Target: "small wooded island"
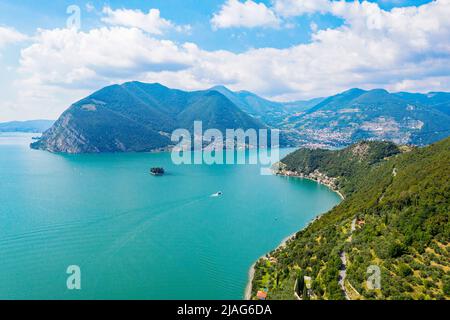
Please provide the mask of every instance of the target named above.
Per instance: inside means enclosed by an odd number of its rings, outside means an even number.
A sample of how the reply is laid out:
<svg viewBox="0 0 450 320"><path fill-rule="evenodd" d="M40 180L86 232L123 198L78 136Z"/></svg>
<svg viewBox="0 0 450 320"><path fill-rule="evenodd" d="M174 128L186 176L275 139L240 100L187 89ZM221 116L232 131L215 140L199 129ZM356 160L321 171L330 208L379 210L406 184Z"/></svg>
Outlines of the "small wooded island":
<svg viewBox="0 0 450 320"><path fill-rule="evenodd" d="M165 174L165 172L164 168L160 167L155 167L150 169L150 173L155 176L161 176Z"/></svg>

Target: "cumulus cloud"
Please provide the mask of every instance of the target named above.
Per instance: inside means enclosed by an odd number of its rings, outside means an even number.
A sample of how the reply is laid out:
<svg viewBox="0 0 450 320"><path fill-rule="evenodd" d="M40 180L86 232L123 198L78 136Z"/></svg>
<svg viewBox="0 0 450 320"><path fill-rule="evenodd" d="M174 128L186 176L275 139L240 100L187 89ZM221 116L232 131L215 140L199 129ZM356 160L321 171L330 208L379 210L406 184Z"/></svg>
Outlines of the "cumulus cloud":
<svg viewBox="0 0 450 320"><path fill-rule="evenodd" d="M151 34L159 35L163 34L165 30L174 29L180 32L185 31L189 31L191 27L188 25L182 26L176 25L172 22L161 17L159 9L150 9L148 13L145 13L139 10L121 9L114 10L109 7L104 7L103 10L104 18L103 16L102 21L108 24L116 26L135 27Z"/></svg>
<svg viewBox="0 0 450 320"><path fill-rule="evenodd" d="M330 6L330 0L274 0L274 9L277 14L284 17L289 17L320 12L324 13L328 11Z"/></svg>
<svg viewBox="0 0 450 320"><path fill-rule="evenodd" d="M354 87L370 88L381 87L391 90L422 91L450 90L450 0L439 0L417 7L396 8L390 11L383 11L377 4L367 2L357 3L335 2L330 7L331 13L342 18L345 22L341 27L313 31L311 42L282 49L268 48L252 49L238 54L224 50L211 51L205 50L192 43L183 44L158 39L138 28L116 27L106 27L83 32L65 29L41 30L30 46L22 50L20 62L21 92L55 92L60 88L60 97L66 97L65 91L77 92L80 99L85 94L108 84L132 80L159 82L169 86L184 89L202 89L218 84L224 84L235 90L250 90L267 97L282 100L290 100L330 95ZM64 100L57 111L61 111L74 101L72 94L71 101ZM50 86L53 91L46 91Z"/></svg>
<svg viewBox="0 0 450 320"><path fill-rule="evenodd" d="M41 30L35 38L35 43L21 51L21 55L19 72L24 75L25 80L37 84L50 84L58 86L85 86L94 83L104 83L110 80L138 76L140 72L159 71L163 70L175 71L185 68L192 64L192 56L188 54L184 46L179 46L170 41L152 38L140 29L134 28L115 27L94 29L87 32L79 32L73 29L63 29Z"/></svg>
<svg viewBox="0 0 450 320"><path fill-rule="evenodd" d="M214 14L211 23L214 29L237 27L246 27L250 28L257 27L277 27L280 22L274 12L263 3L258 3L251 0L246 0L245 2L241 2L238 0L227 0L222 6L219 12Z"/></svg>
<svg viewBox="0 0 450 320"><path fill-rule="evenodd" d="M23 41L27 39L27 36L19 32L12 28L8 27L4 27L0 26L0 48L8 44L15 43Z"/></svg>
<svg viewBox="0 0 450 320"><path fill-rule="evenodd" d="M192 65L192 54L189 54L189 44L178 45L170 41L152 38L148 33L136 28L114 27L105 27L84 32L68 29L40 30L33 39L34 43L21 50L20 64L18 70L18 79L13 83L17 90L17 95L8 101L3 101L2 108L9 105L9 109L26 111L29 117L41 111L41 117L55 118L72 103L94 91L104 86L133 79L144 79L144 75L149 72L177 72Z"/></svg>

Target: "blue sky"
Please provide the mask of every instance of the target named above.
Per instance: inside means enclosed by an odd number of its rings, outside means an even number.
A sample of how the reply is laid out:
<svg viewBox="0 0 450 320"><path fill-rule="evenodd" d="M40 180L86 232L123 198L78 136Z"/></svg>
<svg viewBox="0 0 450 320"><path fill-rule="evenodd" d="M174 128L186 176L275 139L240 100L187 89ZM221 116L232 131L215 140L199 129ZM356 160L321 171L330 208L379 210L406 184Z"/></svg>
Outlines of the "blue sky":
<svg viewBox="0 0 450 320"><path fill-rule="evenodd" d="M91 4L99 10L105 6L109 6L116 9L121 8L137 9L147 11L153 8L159 8L163 17L179 24L189 24L193 26L195 32L189 35L172 34L172 39L179 41L193 41L203 48L210 50L225 49L237 52L256 47L271 47L282 48L310 41L311 31L309 27L312 20L321 28L336 27L343 23L342 19L329 14L313 14L305 16L300 16L289 19L296 27L289 29L258 28L254 29L242 28L234 28L222 30L213 30L210 25L210 20L213 14L219 10L225 0L154 0L144 1L140 0L88 1L61 0L55 1L43 1L23 0L19 1L3 0L0 4L0 25L14 26L18 30L27 33L32 33L38 28L50 29L64 27L67 19L66 8L70 5L78 5L82 10L82 31L102 25L96 12L87 12L86 4ZM430 2L430 0L383 0L381 1L371 1L379 4L381 8L389 10L395 7L415 6ZM257 1L270 6L271 0Z"/></svg>
<svg viewBox="0 0 450 320"><path fill-rule="evenodd" d="M224 1L220 0L166 0L136 1L63 1L43 1L38 6L35 1L25 0L19 4L15 1L7 1L0 3L0 24L14 26L18 30L28 33L33 33L37 27L46 29L61 28L66 24L67 17L65 10L70 5L75 4L82 8L82 30L88 30L102 25L96 12L86 12L85 7L89 2L99 10L106 5L116 9L121 8L138 9L146 12L153 8L158 8L164 18L180 24L191 24L194 31L190 34L171 34L171 39L179 41L193 41L203 48L210 50L224 49L238 52L254 47L276 47L281 48L308 41L310 34L309 24L313 19L323 28L336 26L342 23L341 19L328 15L317 14L311 17L299 17L291 19L297 26L291 30L281 29L276 30L269 28L260 29L236 28L221 30L212 30L210 23L210 19ZM263 3L270 3L270 1L259 1ZM21 17L20 21L15 17Z"/></svg>
<svg viewBox="0 0 450 320"><path fill-rule="evenodd" d="M274 100L297 100L332 94L356 86L364 88L382 87L394 91L419 91L448 90L448 68L441 68L450 62L448 12L450 5L449 0L426 1L412 0L386 0L354 3L325 0L232 0L66 1L17 1L3 0L0 4L0 82L3 100L0 104L0 120L39 118L55 118L72 103L102 86L123 81L134 80L157 82L184 89L199 89L220 84L226 85L235 90L250 90ZM77 5L81 11L81 28L76 30L66 28L69 5Z"/></svg>

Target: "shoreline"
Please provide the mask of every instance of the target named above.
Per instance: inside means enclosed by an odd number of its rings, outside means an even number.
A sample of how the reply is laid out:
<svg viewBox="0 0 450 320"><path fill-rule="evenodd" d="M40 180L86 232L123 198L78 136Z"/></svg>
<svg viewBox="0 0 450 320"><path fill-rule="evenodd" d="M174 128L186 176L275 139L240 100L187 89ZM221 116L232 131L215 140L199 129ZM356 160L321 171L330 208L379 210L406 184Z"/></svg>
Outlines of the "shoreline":
<svg viewBox="0 0 450 320"><path fill-rule="evenodd" d="M248 301L252 299L251 293L252 295L252 284L254 279L255 269L256 264L259 260L264 258L269 253L285 247L289 241L293 239L297 234L299 232L305 229L317 220L319 220L325 213L320 214L311 221L303 228L291 235L285 238L277 247L266 254L257 259L251 266L248 271L248 281L245 289L244 296L244 300ZM333 186L327 183L325 183L316 179L302 175L296 174L292 172L282 174L278 172L274 175L280 176L297 178L310 180L327 187L332 191L338 194L343 201L345 198L343 194Z"/></svg>
<svg viewBox="0 0 450 320"><path fill-rule="evenodd" d="M310 177L298 175L290 175L280 174L276 174L277 176L288 177L303 179L313 181L328 188L332 191L338 194L342 200L345 200L345 198L343 194L337 189L330 185L326 183L321 182L316 179Z"/></svg>
<svg viewBox="0 0 450 320"><path fill-rule="evenodd" d="M251 266L248 271L248 278L247 283L244 294L244 300L248 301L251 300L252 288L252 284L254 277L256 261ZM260 259L261 259L260 257L257 261Z"/></svg>
<svg viewBox="0 0 450 320"><path fill-rule="evenodd" d="M245 291L244 296L244 300L251 300L252 287L252 283L254 278L255 270L256 263L260 260L265 258L266 255L262 255L264 256L259 257L251 266L248 271L248 280ZM273 250L272 251L276 250L279 248L284 248L290 240L291 240L296 236L298 232L295 232L295 233L283 239L279 245Z"/></svg>
<svg viewBox="0 0 450 320"><path fill-rule="evenodd" d="M294 171L290 171L285 169L286 165L285 165L279 161L278 166L279 166L277 171L273 170L274 175L279 176L286 177L290 177L310 180L327 187L332 191L336 193L340 196L342 200L345 200L345 197L337 187L335 183L338 178L331 178L317 170L307 175Z"/></svg>

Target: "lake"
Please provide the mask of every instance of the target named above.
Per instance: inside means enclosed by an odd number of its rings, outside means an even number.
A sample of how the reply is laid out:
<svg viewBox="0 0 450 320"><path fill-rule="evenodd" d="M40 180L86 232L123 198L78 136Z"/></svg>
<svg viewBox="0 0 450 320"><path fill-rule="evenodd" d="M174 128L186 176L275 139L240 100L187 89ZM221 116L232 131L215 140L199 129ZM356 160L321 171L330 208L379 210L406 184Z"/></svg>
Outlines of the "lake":
<svg viewBox="0 0 450 320"><path fill-rule="evenodd" d="M0 299L242 299L247 281L249 267L258 258L276 247L283 239L304 227L316 216L327 211L340 202L339 196L327 188L309 180L261 175L259 165L173 165L169 153L147 154L60 155L29 149L32 134L4 134L0 135ZM72 264L81 268L81 290L67 290L67 268ZM155 177L149 174L149 168L163 166L168 174L162 177ZM210 197L218 191L223 191L222 197Z"/></svg>

